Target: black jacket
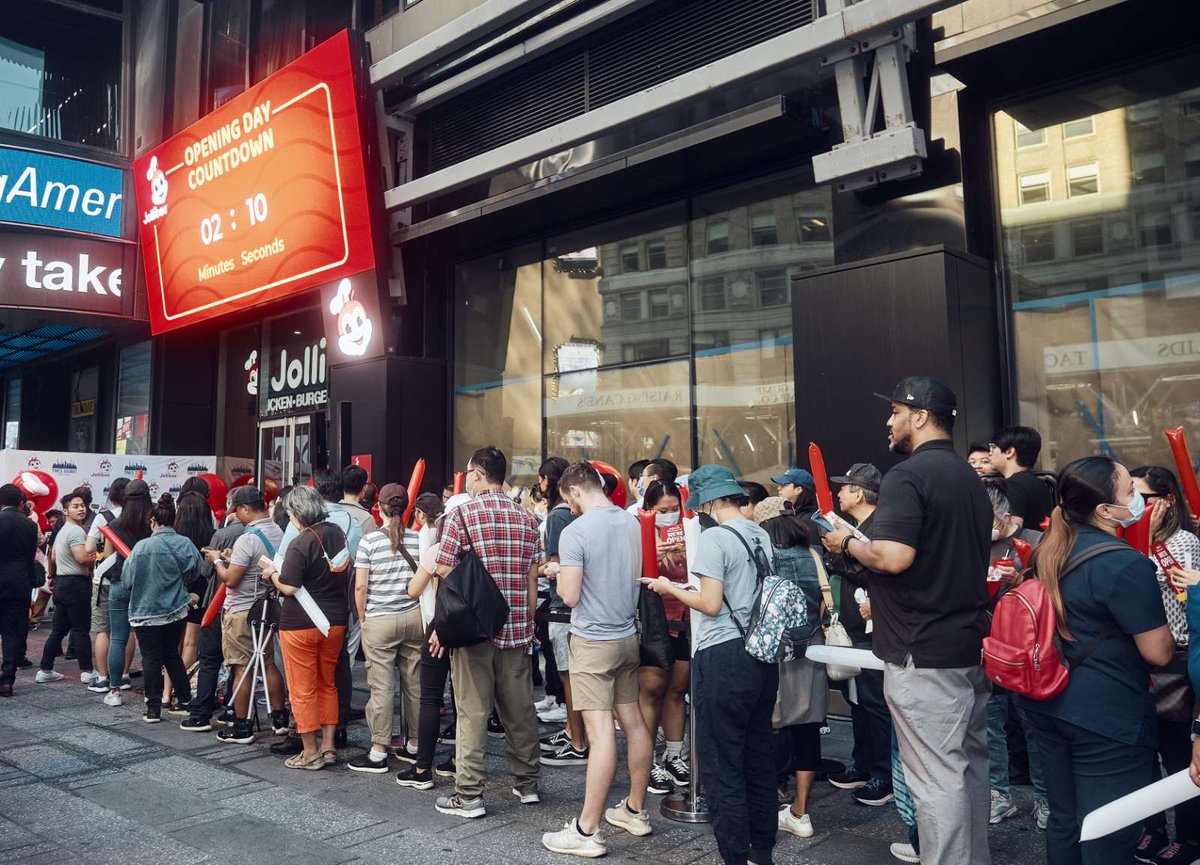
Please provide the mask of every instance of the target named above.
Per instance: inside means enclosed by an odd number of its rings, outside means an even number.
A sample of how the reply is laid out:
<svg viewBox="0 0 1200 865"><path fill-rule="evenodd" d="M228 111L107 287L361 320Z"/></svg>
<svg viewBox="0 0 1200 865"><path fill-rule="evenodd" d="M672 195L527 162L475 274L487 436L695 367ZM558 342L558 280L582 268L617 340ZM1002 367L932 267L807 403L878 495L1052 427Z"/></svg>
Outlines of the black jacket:
<svg viewBox="0 0 1200 865"><path fill-rule="evenodd" d="M29 599L34 576L38 529L32 520L15 508L8 507L0 510L0 600Z"/></svg>

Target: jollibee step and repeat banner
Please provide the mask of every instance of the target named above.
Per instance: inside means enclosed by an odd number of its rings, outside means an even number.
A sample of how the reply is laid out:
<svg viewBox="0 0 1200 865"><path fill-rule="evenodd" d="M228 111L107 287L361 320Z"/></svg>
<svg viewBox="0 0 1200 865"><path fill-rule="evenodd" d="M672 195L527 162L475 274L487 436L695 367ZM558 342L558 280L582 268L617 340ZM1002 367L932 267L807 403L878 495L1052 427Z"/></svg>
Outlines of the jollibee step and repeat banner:
<svg viewBox="0 0 1200 865"><path fill-rule="evenodd" d="M0 483L17 482L24 475L26 484L31 484L41 493L41 487L32 480L39 477L44 484L46 475L53 479L58 498L77 487L88 486L92 491L94 509L102 508L106 503L111 482L118 477L134 478L140 470L155 499L166 491L177 497L180 487L187 478L202 474L214 474L218 462L213 455L194 456L128 455L0 449ZM56 500L53 505L38 507L41 512L58 505Z"/></svg>

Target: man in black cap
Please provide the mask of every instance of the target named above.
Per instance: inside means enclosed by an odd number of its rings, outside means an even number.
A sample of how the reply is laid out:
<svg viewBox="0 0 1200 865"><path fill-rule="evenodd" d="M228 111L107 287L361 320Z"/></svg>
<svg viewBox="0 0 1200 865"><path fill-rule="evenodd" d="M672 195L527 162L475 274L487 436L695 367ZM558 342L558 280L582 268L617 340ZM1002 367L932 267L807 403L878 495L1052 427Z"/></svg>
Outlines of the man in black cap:
<svg viewBox="0 0 1200 865"><path fill-rule="evenodd" d="M827 549L855 559L868 569L875 652L886 664L884 690L892 715L906 777L917 807L922 862L928 865L990 865L987 834L990 807L986 715L990 687L980 664L982 638L987 631L986 582L992 514L987 495L971 467L955 454L951 441L957 398L947 386L925 375L902 380L890 396L877 395L891 403L890 450L910 457L885 475L866 543L844 530L831 531L823 540Z"/></svg>

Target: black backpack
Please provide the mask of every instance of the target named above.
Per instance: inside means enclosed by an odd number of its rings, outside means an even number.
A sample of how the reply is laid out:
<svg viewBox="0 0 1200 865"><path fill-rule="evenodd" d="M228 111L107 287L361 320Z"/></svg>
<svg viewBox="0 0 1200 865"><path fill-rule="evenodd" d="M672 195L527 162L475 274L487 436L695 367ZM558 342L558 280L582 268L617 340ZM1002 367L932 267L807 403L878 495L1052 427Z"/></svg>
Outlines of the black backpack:
<svg viewBox="0 0 1200 865"><path fill-rule="evenodd" d="M470 646L492 639L507 623L510 612L509 605L492 576L474 550L460 508L458 514L461 523L464 541L460 560L453 570L442 579L438 592L432 626L441 645L450 649Z"/></svg>

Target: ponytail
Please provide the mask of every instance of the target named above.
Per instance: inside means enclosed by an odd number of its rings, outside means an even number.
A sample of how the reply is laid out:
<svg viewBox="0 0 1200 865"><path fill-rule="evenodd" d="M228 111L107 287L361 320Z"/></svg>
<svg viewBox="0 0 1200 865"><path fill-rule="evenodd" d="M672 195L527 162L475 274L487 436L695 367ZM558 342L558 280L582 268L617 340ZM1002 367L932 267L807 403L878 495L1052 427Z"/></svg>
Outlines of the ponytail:
<svg viewBox="0 0 1200 865"><path fill-rule="evenodd" d="M1061 506L1056 506L1050 517L1050 527L1032 553L1029 565L1023 576L1041 580L1056 612L1058 633L1061 638L1068 641L1075 641L1067 626L1065 612L1061 591L1060 578L1078 537L1078 528L1064 512Z"/></svg>
<svg viewBox="0 0 1200 865"><path fill-rule="evenodd" d="M386 531L389 538L392 553L396 555L400 551L406 531L403 522L403 516L408 504L408 496L407 491L401 488L399 492L391 496L385 501L380 501L379 505L381 511L388 519Z"/></svg>

